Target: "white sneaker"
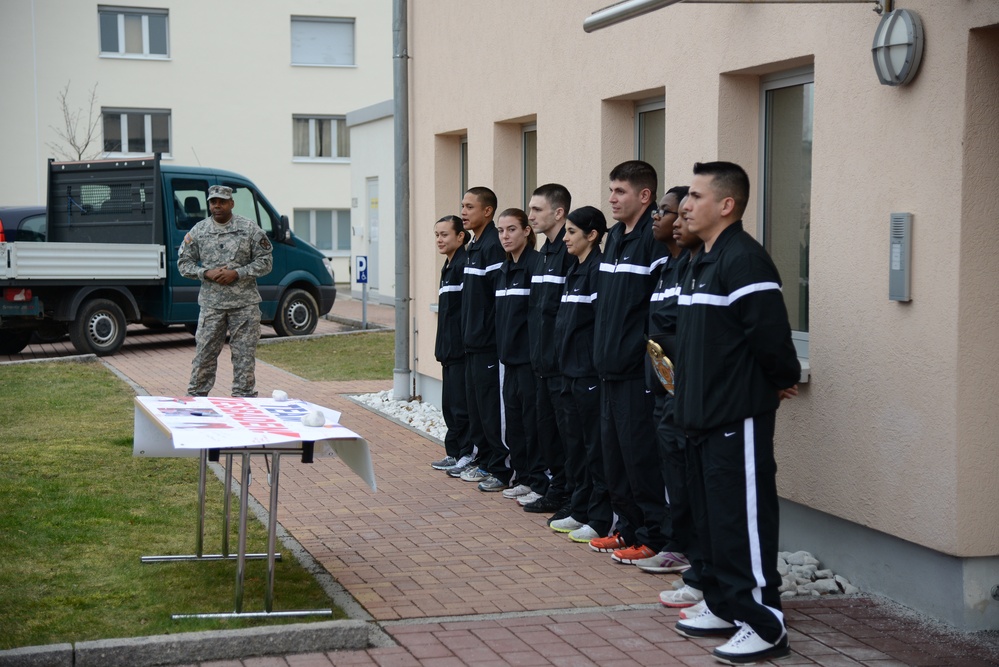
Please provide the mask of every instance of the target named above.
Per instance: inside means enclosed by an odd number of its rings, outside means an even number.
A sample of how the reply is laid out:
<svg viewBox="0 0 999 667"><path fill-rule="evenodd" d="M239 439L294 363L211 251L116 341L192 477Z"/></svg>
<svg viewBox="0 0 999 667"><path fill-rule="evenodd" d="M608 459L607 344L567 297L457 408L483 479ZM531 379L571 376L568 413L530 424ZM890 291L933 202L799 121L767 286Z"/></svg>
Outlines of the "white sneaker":
<svg viewBox="0 0 999 667"><path fill-rule="evenodd" d="M517 500L521 506L525 506L541 498L541 494L531 491L529 493L519 496Z"/></svg>
<svg viewBox="0 0 999 667"><path fill-rule="evenodd" d="M552 521L548 526L554 531L560 533L570 533L584 527L584 524L580 523L570 516L563 519Z"/></svg>
<svg viewBox="0 0 999 667"><path fill-rule="evenodd" d="M507 489L502 492L503 497L509 499L518 498L531 492L530 487L522 484Z"/></svg>
<svg viewBox="0 0 999 667"><path fill-rule="evenodd" d="M706 606L703 611L692 618L682 619L676 623L675 630L680 634L691 638L712 637L729 637L736 633L737 626L714 615Z"/></svg>
<svg viewBox="0 0 999 667"><path fill-rule="evenodd" d="M581 527L568 533L570 539L574 542L587 544L592 540L601 537L599 533L586 524Z"/></svg>
<svg viewBox="0 0 999 667"><path fill-rule="evenodd" d="M678 608L691 607L698 603L703 601L703 592L684 584L680 589L671 591L664 591L659 594L660 601L664 606L672 608Z"/></svg>
<svg viewBox="0 0 999 667"><path fill-rule="evenodd" d="M787 634L784 630L776 642L772 643L765 641L747 624L743 624L737 634L712 652L715 659L726 664L737 665L751 664L758 660L768 660L788 656L790 652Z"/></svg>
<svg viewBox="0 0 999 667"><path fill-rule="evenodd" d="M692 606L681 609L678 616L682 619L687 619L692 618L702 612L706 608L706 604L703 600Z"/></svg>
<svg viewBox="0 0 999 667"><path fill-rule="evenodd" d="M647 572L658 574L682 572L690 568L690 563L684 555L679 553L665 551L667 552L661 552L649 558L639 560L634 564L640 569Z"/></svg>
<svg viewBox="0 0 999 667"><path fill-rule="evenodd" d="M458 468L463 468L473 461L473 457L469 455L465 455L460 458L456 461L455 465L451 467L445 470L452 470Z"/></svg>

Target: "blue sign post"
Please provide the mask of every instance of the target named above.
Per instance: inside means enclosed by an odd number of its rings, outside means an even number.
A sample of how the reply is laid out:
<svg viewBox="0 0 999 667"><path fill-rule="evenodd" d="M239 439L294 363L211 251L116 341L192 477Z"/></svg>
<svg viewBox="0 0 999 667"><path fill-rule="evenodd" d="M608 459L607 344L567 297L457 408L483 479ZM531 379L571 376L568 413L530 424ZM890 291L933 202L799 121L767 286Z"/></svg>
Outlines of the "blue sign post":
<svg viewBox="0 0 999 667"><path fill-rule="evenodd" d="M357 255L356 260L355 273L357 282L362 285L362 328L367 330L367 297L368 267L367 256Z"/></svg>

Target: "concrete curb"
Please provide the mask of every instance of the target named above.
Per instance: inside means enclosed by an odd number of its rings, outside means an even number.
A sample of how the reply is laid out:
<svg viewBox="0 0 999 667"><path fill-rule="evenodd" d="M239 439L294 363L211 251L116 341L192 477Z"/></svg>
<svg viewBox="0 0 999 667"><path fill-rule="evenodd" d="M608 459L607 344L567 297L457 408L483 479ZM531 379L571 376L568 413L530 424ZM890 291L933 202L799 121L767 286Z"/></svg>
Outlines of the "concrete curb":
<svg viewBox="0 0 999 667"><path fill-rule="evenodd" d="M155 667L216 660L240 660L246 657L361 649L370 647L370 624L356 620L333 621L232 630L198 632L82 642L75 644L59 644L0 651L0 667Z"/></svg>
<svg viewBox="0 0 999 667"><path fill-rule="evenodd" d="M0 667L74 667L74 648L72 644L64 643L29 647L0 651Z"/></svg>
<svg viewBox="0 0 999 667"><path fill-rule="evenodd" d="M368 626L362 621L342 620L325 622L221 631L209 631L145 637L82 642L75 644L75 667L149 667L215 660L230 660L278 654L321 652L339 649L362 649L368 646Z"/></svg>

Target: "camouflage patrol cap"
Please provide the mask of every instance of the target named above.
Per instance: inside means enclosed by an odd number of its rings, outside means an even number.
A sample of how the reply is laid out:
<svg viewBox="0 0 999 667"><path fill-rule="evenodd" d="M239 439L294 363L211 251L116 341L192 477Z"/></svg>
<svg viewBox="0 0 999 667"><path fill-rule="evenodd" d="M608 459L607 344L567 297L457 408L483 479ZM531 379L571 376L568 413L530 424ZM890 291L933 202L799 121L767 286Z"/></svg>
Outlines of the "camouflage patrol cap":
<svg viewBox="0 0 999 667"><path fill-rule="evenodd" d="M210 200L214 198L232 200L232 188L227 186L213 185L208 189L208 199Z"/></svg>

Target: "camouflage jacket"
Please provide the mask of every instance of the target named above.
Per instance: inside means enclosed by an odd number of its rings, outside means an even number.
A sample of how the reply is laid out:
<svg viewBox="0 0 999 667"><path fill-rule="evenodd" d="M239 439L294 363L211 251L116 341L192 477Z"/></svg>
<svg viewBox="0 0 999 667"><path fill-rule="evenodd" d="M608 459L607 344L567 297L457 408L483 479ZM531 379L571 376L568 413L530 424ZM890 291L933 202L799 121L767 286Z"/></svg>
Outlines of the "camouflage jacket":
<svg viewBox="0 0 999 667"><path fill-rule="evenodd" d="M268 274L272 268L272 246L264 231L255 222L233 213L231 220L225 225L219 225L210 217L196 224L186 236L178 252L178 270L184 277L201 280L202 284L198 301L200 306L219 309L236 308L260 302L261 298L256 286L256 278ZM206 270L223 267L236 270L239 278L231 285L222 285L204 278Z"/></svg>

